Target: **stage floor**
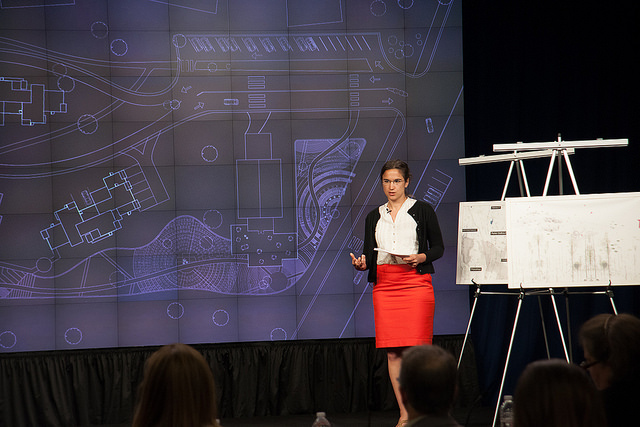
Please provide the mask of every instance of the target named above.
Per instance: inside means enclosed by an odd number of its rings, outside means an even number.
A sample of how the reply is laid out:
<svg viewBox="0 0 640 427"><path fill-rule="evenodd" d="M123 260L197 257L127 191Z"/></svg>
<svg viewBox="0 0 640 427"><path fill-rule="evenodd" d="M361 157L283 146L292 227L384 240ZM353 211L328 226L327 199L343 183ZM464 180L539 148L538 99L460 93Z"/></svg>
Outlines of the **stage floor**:
<svg viewBox="0 0 640 427"><path fill-rule="evenodd" d="M333 427L394 427L398 420L398 411L374 411L370 413L336 414L326 414ZM313 414L303 415L279 416L225 419L221 420L222 427L280 427L284 426L299 427L310 427L315 418ZM457 409L453 411L454 418L463 426L470 427L491 427L495 408L477 406L473 409L465 408Z"/></svg>
<svg viewBox="0 0 640 427"><path fill-rule="evenodd" d="M396 427L398 414L397 410L390 411L377 411L346 414L326 414L333 427ZM312 414L301 414L303 415L273 416L221 419L221 427L310 427L316 417ZM495 408L490 407L477 406L473 408L456 408L453 412L454 417L463 427L491 427ZM99 427L129 427L129 424L118 424L116 425L102 425ZM93 425L88 427L98 427Z"/></svg>

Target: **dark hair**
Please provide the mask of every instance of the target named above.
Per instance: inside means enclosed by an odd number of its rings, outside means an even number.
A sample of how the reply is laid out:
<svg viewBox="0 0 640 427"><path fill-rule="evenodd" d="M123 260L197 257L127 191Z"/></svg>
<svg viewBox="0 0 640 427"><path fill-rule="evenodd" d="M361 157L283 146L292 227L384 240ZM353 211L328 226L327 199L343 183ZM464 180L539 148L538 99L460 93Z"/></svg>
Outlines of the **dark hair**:
<svg viewBox="0 0 640 427"><path fill-rule="evenodd" d="M407 163L398 159L390 160L385 163L382 168L380 174L380 180L387 170L398 169L402 174L405 181L409 181L411 179L411 175L409 167Z"/></svg>
<svg viewBox="0 0 640 427"><path fill-rule="evenodd" d="M579 334L581 346L597 361L610 367L612 374L612 382L640 380L640 369L638 365L640 358L640 319L630 314L600 314L586 321L581 328Z"/></svg>
<svg viewBox="0 0 640 427"><path fill-rule="evenodd" d="M138 391L138 403L134 416L132 427L192 427L215 426L217 413L215 387L213 376L210 368L203 356L196 350L188 345L177 343L164 346L150 356L145 364L144 377Z"/></svg>
<svg viewBox="0 0 640 427"><path fill-rule="evenodd" d="M603 427L607 425L605 412L600 396L585 370L576 365L570 364L560 359L553 359L531 362L524 370L518 381L514 397L514 427L537 427L541 426L556 427Z"/></svg>
<svg viewBox="0 0 640 427"><path fill-rule="evenodd" d="M422 414L441 416L448 414L453 404L457 385L457 365L453 355L440 347L435 345L422 345L409 348L403 353L401 369L399 378L400 386L411 406Z"/></svg>

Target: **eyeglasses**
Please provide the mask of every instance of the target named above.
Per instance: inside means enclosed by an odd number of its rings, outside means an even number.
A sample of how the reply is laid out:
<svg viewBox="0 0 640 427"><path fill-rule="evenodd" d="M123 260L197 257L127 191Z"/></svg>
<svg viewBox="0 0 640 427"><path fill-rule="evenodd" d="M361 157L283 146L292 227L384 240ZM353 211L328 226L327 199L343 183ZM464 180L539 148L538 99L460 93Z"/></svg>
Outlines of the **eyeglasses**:
<svg viewBox="0 0 640 427"><path fill-rule="evenodd" d="M402 184L404 181L403 179L399 179L393 180L384 179L383 178L382 183L384 186L388 186L392 184L392 183L397 186L398 185Z"/></svg>
<svg viewBox="0 0 640 427"><path fill-rule="evenodd" d="M579 365L581 368L586 370L592 367L597 364L601 363L601 361L600 360L596 360L591 362L587 362L586 360L584 361L582 361Z"/></svg>

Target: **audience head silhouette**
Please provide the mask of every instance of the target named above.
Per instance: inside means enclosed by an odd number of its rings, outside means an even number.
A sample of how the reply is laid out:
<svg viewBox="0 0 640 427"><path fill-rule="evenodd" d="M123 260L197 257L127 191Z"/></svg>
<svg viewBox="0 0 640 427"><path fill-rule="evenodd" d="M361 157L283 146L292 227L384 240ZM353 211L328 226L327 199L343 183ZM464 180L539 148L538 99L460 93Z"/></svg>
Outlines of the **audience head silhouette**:
<svg viewBox="0 0 640 427"><path fill-rule="evenodd" d="M210 368L203 356L196 350L188 345L177 343L164 346L151 355L145 363L144 376L139 388L138 403L134 416L132 427L209 427L216 426L216 399L214 379Z"/></svg>
<svg viewBox="0 0 640 427"><path fill-rule="evenodd" d="M640 380L640 319L630 314L600 314L586 321L580 329L580 341L583 348L585 359L582 366L588 369L598 389L603 390L615 383Z"/></svg>
<svg viewBox="0 0 640 427"><path fill-rule="evenodd" d="M637 403L640 399L640 328L640 319L630 314L600 314L586 321L580 329L580 342L583 348L585 361L580 365L587 370L596 386L600 390L608 420L609 427L625 426L637 424Z"/></svg>
<svg viewBox="0 0 640 427"><path fill-rule="evenodd" d="M585 371L576 365L570 364L560 359L553 359L532 362L525 368L518 381L514 397L514 427L606 427L606 417L600 396Z"/></svg>
<svg viewBox="0 0 640 427"><path fill-rule="evenodd" d="M457 368L456 361L450 353L436 345L422 345L409 348L403 354L402 362L399 380L403 401L409 412L410 420L419 415L428 415L440 417L447 416L453 404L457 387Z"/></svg>

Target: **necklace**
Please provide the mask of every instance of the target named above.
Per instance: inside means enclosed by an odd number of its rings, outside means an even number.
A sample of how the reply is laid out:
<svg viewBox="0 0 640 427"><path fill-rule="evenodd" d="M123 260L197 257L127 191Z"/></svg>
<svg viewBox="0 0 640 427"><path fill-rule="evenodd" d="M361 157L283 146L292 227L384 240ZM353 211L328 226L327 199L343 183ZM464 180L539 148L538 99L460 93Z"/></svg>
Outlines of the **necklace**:
<svg viewBox="0 0 640 427"><path fill-rule="evenodd" d="M408 198L406 195L404 198L397 208L391 205L389 201L386 204L386 212L389 213L393 211L398 210L401 208L404 203Z"/></svg>

